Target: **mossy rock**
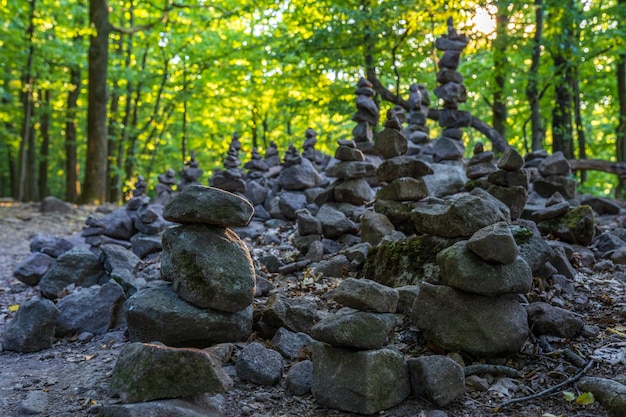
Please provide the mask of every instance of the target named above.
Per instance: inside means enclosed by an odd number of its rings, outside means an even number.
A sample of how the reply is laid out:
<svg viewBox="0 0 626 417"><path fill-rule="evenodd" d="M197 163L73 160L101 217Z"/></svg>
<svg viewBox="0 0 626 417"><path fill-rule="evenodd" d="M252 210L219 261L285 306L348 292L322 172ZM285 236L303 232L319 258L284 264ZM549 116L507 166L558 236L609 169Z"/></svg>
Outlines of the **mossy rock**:
<svg viewBox="0 0 626 417"><path fill-rule="evenodd" d="M539 222L537 225L542 234L551 235L567 243L579 244L583 246L588 246L592 241L595 236L595 220L593 211L591 207L587 205L582 205L571 210L564 215L556 218Z"/></svg>
<svg viewBox="0 0 626 417"><path fill-rule="evenodd" d="M408 285L420 285L423 281L434 282L439 282L439 267L436 261L436 254L460 240L428 235L420 235L401 240L389 242L384 242L370 250L364 268L364 277L393 288Z"/></svg>

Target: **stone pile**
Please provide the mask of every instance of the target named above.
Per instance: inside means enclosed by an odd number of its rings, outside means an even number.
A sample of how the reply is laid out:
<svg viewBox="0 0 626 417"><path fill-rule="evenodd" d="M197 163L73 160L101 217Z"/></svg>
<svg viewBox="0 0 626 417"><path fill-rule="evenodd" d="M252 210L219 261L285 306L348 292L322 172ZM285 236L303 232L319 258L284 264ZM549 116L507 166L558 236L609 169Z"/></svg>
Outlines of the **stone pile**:
<svg viewBox="0 0 626 417"><path fill-rule="evenodd" d="M403 131L408 140L408 155L416 155L422 153L422 146L430 142L429 129L426 125L430 102L430 97L428 92L423 84L412 84L409 88L409 99L408 103L409 111L407 128Z"/></svg>
<svg viewBox="0 0 626 417"><path fill-rule="evenodd" d="M175 173L173 169L169 168L165 174L160 174L158 177L158 183L155 188L156 196L154 203L159 204L165 206L170 200L174 191L172 188L176 183Z"/></svg>
<svg viewBox="0 0 626 417"><path fill-rule="evenodd" d="M323 180L319 173L310 160L303 158L294 146L290 145L284 157L283 164L283 168L280 172L278 180L279 185L283 190L294 191L301 191L315 187L321 184Z"/></svg>
<svg viewBox="0 0 626 417"><path fill-rule="evenodd" d="M279 168L280 171L281 162L279 152L276 144L274 141L270 141L269 147L267 148L265 156L265 161L267 165L270 169L275 168Z"/></svg>
<svg viewBox="0 0 626 417"><path fill-rule="evenodd" d="M375 95L372 83L365 78L361 78L357 84L357 88L355 92L357 96L356 100L357 112L353 115L352 120L357 122L357 126L353 129L353 137L357 147L365 153L371 153L373 146L373 132L372 127L377 126L379 122L379 109L373 99Z"/></svg>
<svg viewBox="0 0 626 417"><path fill-rule="evenodd" d="M468 161L468 166L466 172L467 178L470 180L477 180L479 179L486 180L488 175L498 170L498 168L494 162L495 154L491 151L486 151L482 142L477 142L474 147L472 158Z"/></svg>
<svg viewBox="0 0 626 417"><path fill-rule="evenodd" d="M411 204L428 196L429 192L425 182L422 177L433 173L429 164L406 154L407 150L407 140L400 131L400 126L393 110L388 110L385 128L376 135L375 148L386 160L379 165L376 171L377 179L381 186L376 195L375 211L388 218L391 223L399 230L405 233L414 233L410 218Z"/></svg>
<svg viewBox="0 0 626 417"><path fill-rule="evenodd" d="M497 169L487 174L486 179L470 181L465 187L471 189L475 186L481 187L503 202L509 207L511 218L516 219L522 215L528 197L529 179L529 174L527 169L523 168L524 164L524 159L515 149L508 147L498 161L497 165ZM490 168L491 161L485 161L468 166L468 171L474 166L472 173L475 175L480 172L487 172ZM480 156L486 152L478 153ZM488 156L484 159L490 159Z"/></svg>
<svg viewBox="0 0 626 417"><path fill-rule="evenodd" d="M331 202L348 203L356 205L362 205L374 198L375 193L369 184L366 178L371 177L375 175L375 165L365 159L363 152L357 148L357 144L353 141L343 139L338 141L339 145L335 152L335 159L339 161L328 167L325 173L327 177L338 179L326 189L324 196L324 202Z"/></svg>
<svg viewBox="0 0 626 417"><path fill-rule="evenodd" d="M470 112L458 110L459 104L465 102L467 98L467 94L462 75L457 71L462 51L468 45L468 40L465 35L459 35L453 26L452 19L448 18L448 34L437 39L435 46L439 50L444 52L438 63L439 69L437 80L440 85L434 90L434 94L443 101L443 108L440 112L439 119L439 124L443 129L440 136L433 145L433 162L439 162L445 160L459 160L463 157L465 149L462 139L463 133L462 128L470 126L471 118Z"/></svg>
<svg viewBox="0 0 626 417"><path fill-rule="evenodd" d="M317 133L313 128L308 128L305 132L305 140L303 144L303 149L302 156L312 162L315 167L320 171L323 171L327 164L329 160L328 156L325 155L321 152L316 150L315 146L317 142Z"/></svg>
<svg viewBox="0 0 626 417"><path fill-rule="evenodd" d="M415 324L431 342L446 349L481 355L493 355L516 352L529 334L526 309L520 304L517 294L529 291L532 283L532 273L530 267L520 255L519 249L508 224L510 220L507 207L483 190L478 188L470 194L462 196L451 202L426 201L412 211L413 220L418 231L444 237L463 239L440 251L435 258L440 270L439 280L436 284L423 282L413 305L412 317ZM462 316L464 320L450 320L449 318Z"/></svg>
<svg viewBox="0 0 626 417"><path fill-rule="evenodd" d="M129 340L145 342L159 341L169 346L205 347L218 342L239 341L245 340L252 331L252 302L255 291L255 272L249 252L246 246L229 227L246 226L252 218L254 208L246 200L234 194L206 186L195 185L187 187L165 207L164 218L182 225L167 230L163 234L163 251L161 261L161 276L167 282L159 282L142 288L126 302Z"/></svg>
<svg viewBox="0 0 626 417"><path fill-rule="evenodd" d="M575 198L576 194L576 180L571 177L571 167L568 160L565 157L562 152L558 151L551 155L543 157L543 153L534 153L528 155L526 164L528 167L530 160L532 165L536 165L538 175L533 175L533 191L543 198L548 198L558 191L565 199L569 200Z"/></svg>
<svg viewBox="0 0 626 417"><path fill-rule="evenodd" d="M227 152L227 155L223 162L224 170L216 168L210 181L210 186L234 193L246 193L246 174L243 169L239 168L242 164L238 156L238 151L236 147L230 146Z"/></svg>
<svg viewBox="0 0 626 417"><path fill-rule="evenodd" d="M408 369L402 353L385 347L390 334L398 323L395 314L399 296L397 291L371 281L348 278L340 283L331 295L337 302L345 306L335 314L319 321L311 330L311 336L317 341L313 348L313 376L311 390L316 401L328 407L349 412L369 415L374 414L400 403L410 394L411 388Z"/></svg>
<svg viewBox="0 0 626 417"><path fill-rule="evenodd" d="M256 148L252 148L251 159L244 164L244 169L248 170L247 174L246 189L244 195L251 203L255 209L254 218L260 220L266 220L270 218L269 214L264 206L265 203L271 193L271 190L268 185L268 180L265 176L269 169L267 164Z"/></svg>
<svg viewBox="0 0 626 417"><path fill-rule="evenodd" d="M183 170L181 174L181 178L178 189L181 190L189 185L195 184L199 184L198 179L203 175L203 170L199 168L199 164L196 158L195 152L192 150L189 160L185 162L186 167Z"/></svg>

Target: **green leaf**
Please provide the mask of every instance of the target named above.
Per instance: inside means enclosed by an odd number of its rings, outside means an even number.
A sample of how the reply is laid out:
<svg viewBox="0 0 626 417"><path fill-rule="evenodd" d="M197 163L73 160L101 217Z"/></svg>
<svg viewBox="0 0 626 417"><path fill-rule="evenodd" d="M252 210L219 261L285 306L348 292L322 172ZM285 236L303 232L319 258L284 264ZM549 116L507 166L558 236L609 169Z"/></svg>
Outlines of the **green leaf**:
<svg viewBox="0 0 626 417"><path fill-rule="evenodd" d="M594 403L595 402L595 398L592 392L584 392L579 395L576 399L576 403L578 404L585 405L589 405Z"/></svg>
<svg viewBox="0 0 626 417"><path fill-rule="evenodd" d="M576 401L576 396L574 393L567 391L563 391L563 395L565 400L568 402L573 402L575 399Z"/></svg>

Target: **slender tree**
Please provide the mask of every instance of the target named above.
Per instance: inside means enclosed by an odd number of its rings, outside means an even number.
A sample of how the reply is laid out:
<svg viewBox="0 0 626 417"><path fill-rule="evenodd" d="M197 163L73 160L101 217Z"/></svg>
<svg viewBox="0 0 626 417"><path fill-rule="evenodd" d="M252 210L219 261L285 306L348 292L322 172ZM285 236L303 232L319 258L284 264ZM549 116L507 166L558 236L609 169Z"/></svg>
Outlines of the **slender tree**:
<svg viewBox="0 0 626 417"><path fill-rule="evenodd" d="M531 63L528 74L528 82L526 90L526 96L528 100L530 108L531 136L531 150L536 151L542 149L545 134L542 119L539 90L538 86L539 82L539 71L541 56L541 52L543 33L543 23L544 9L543 0L534 0L535 22L535 31L533 36L532 45Z"/></svg>

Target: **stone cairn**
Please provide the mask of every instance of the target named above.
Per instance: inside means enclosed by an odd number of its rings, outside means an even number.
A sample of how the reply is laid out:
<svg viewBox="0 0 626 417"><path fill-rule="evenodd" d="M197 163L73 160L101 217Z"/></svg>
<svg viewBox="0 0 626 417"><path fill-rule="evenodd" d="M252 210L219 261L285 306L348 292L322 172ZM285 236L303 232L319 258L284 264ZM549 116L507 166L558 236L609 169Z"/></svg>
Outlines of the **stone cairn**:
<svg viewBox="0 0 626 417"><path fill-rule="evenodd" d="M176 183L175 173L173 169L169 168L165 174L160 174L158 177L158 183L155 188L156 193L157 195L155 199L154 203L160 204L164 206L169 202L172 196L173 192L172 188Z"/></svg>
<svg viewBox="0 0 626 417"><path fill-rule="evenodd" d="M481 187L507 205L510 211L511 219L518 219L522 214L528 198L529 178L529 174L527 169L523 168L524 159L514 148L508 147L498 161L496 169L492 169L493 164L491 152L480 152L476 153L476 150L481 150L482 146L477 144L474 156L470 162L467 172L468 178L475 177L479 174L486 174L480 178L469 181L465 188L471 189L475 186Z"/></svg>
<svg viewBox="0 0 626 417"><path fill-rule="evenodd" d="M234 147L232 142L227 152L227 155L223 162L224 170L217 168L213 171L213 176L210 182L210 186L234 193L246 193L246 182L245 180L246 174L243 169L239 168L242 164L238 156L238 151L236 147L237 142L234 142Z"/></svg>
<svg viewBox="0 0 626 417"><path fill-rule="evenodd" d="M375 95L372 83L365 78L361 78L357 84L357 88L355 92L357 96L356 100L357 112L353 115L352 120L357 122L357 126L353 129L353 137L357 147L365 153L372 153L373 143L373 132L372 127L377 126L379 122L379 109L373 99Z"/></svg>
<svg viewBox="0 0 626 417"><path fill-rule="evenodd" d="M409 88L409 99L408 104L409 110L408 121L408 126L403 133L408 140L408 146L407 155L413 155L419 154L423 145L430 142L429 129L426 124L427 117L430 103L430 97L428 92L423 84L412 84Z"/></svg>
<svg viewBox="0 0 626 417"><path fill-rule="evenodd" d="M283 168L279 175L278 181L280 186L283 190L300 191L320 185L322 181L322 178L310 160L303 158L294 146L290 145L284 157Z"/></svg>
<svg viewBox="0 0 626 417"><path fill-rule="evenodd" d="M548 198L557 191L567 200L575 198L577 185L576 180L571 177L572 172L569 162L565 157L563 153L559 151L549 156L544 150L527 154L525 166L530 168L531 172L530 176L533 181L533 190L541 197Z"/></svg>
<svg viewBox="0 0 626 417"><path fill-rule="evenodd" d="M266 176L269 168L266 162L255 147L251 152L251 159L242 166L247 170L246 190L244 196L252 203L255 208L255 218L262 220L267 220L269 215L263 206L267 198L271 193Z"/></svg>
<svg viewBox="0 0 626 417"><path fill-rule="evenodd" d="M439 61L439 71L437 75L437 80L440 85L433 91L436 96L443 100L443 108L440 112L439 124L443 129L440 136L433 145L433 159L435 163L445 160L459 160L463 157L465 148L462 139L463 132L461 128L470 126L471 116L469 112L458 110L459 104L465 102L467 98L466 89L463 83L463 77L457 70L462 52L468 43L466 36L458 34L453 26L452 19L448 18L448 34L436 39L436 49L443 51L443 55Z"/></svg>
<svg viewBox="0 0 626 417"><path fill-rule="evenodd" d="M308 128L305 132L305 140L303 144L303 148L302 157L307 159L312 162L314 166L319 170L317 171L323 171L326 166L328 162L329 158L314 148L317 142L317 133L313 128Z"/></svg>
<svg viewBox="0 0 626 417"><path fill-rule="evenodd" d="M265 156L265 161L267 165L270 169L281 166L281 162L279 152L276 144L274 141L270 141L269 147L267 148Z"/></svg>
<svg viewBox="0 0 626 417"><path fill-rule="evenodd" d="M399 297L398 291L366 279L347 278L329 295L344 307L335 314L319 321L311 330L311 336L318 342L313 345L313 377L311 389L316 401L328 407L350 412L368 415L374 414L400 403L411 393L411 387L408 369L402 353L384 347L393 329L397 324L395 314Z"/></svg>
<svg viewBox="0 0 626 417"><path fill-rule="evenodd" d="M406 223L411 225L410 216L411 204L427 197L429 192L423 176L434 173L429 164L417 159L413 156L406 155L408 147L408 141L400 131L401 126L395 115L394 110L388 110L384 129L376 135L375 148L386 160L380 164L376 171L377 178L381 185L376 195L375 211L382 215L386 216L397 229L409 233L414 232L412 227L405 227ZM372 221L371 215L361 220Z"/></svg>
<svg viewBox="0 0 626 417"><path fill-rule="evenodd" d="M532 273L530 267L522 257L509 225L510 220L508 208L497 199L481 188L476 188L470 193L449 201L432 199L420 203L411 213L416 228L419 232L451 239L451 245L437 253L436 258L440 271L438 285L424 282L413 304L412 319L417 328L423 331L425 337L436 345L454 351L460 351L481 355L494 355L516 352L522 345L529 333L526 309L520 303L517 294L529 292L532 282ZM460 321L449 318L464 317Z"/></svg>
<svg viewBox="0 0 626 417"><path fill-rule="evenodd" d="M328 195L327 202L333 201L340 203L348 203L356 205L361 205L374 199L375 193L365 178L372 177L375 173L376 166L365 159L363 152L357 148L355 141L342 139L338 141L339 145L335 152L335 158L338 162L327 168L325 175L331 178L338 178L328 189Z"/></svg>
<svg viewBox="0 0 626 417"><path fill-rule="evenodd" d="M159 341L169 346L184 347L206 347L212 344L245 340L252 331L252 305L256 281L253 263L247 247L229 227L246 226L252 218L253 208L248 201L234 194L215 188L198 185L185 187L166 207L163 214L166 219L181 224L163 232L163 249L161 261L161 277L172 285L161 282L142 288L127 301L127 316L129 340L143 342Z"/></svg>
<svg viewBox="0 0 626 417"><path fill-rule="evenodd" d="M485 151L483 142L477 142L474 147L472 158L468 162L468 167L466 171L467 178L470 180L482 179L486 179L488 175L494 172L498 169L494 162L495 154L491 151Z"/></svg>
<svg viewBox="0 0 626 417"><path fill-rule="evenodd" d="M187 186L193 184L199 184L198 178L203 175L203 171L199 167L198 161L196 161L196 156L194 151L192 151L189 160L185 162L186 167L183 170L181 174L181 180L179 184L179 190L183 189Z"/></svg>

